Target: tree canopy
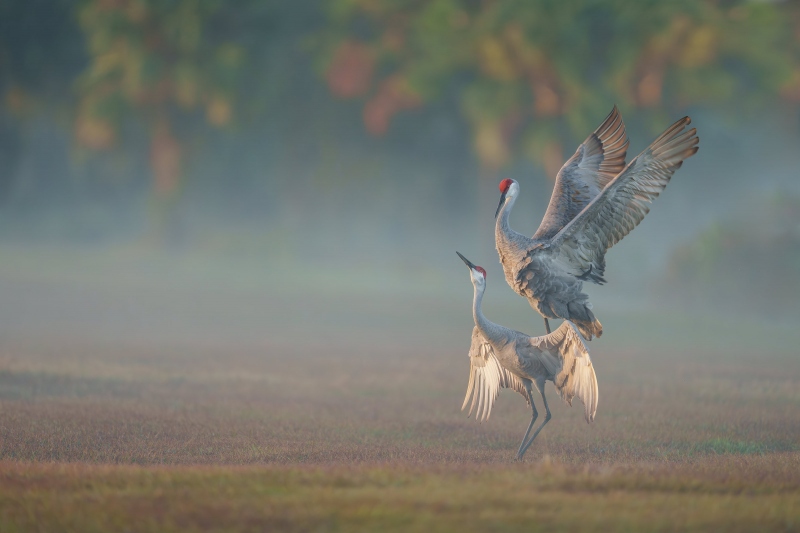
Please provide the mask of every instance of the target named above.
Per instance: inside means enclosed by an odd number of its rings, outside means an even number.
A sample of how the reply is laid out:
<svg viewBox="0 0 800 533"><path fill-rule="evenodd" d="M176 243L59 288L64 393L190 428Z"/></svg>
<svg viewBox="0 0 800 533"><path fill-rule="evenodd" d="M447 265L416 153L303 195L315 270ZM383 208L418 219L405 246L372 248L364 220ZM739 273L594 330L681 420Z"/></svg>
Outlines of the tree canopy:
<svg viewBox="0 0 800 533"><path fill-rule="evenodd" d="M475 150L482 163L494 169L507 164L516 149L543 163L552 174L563 160L561 141L568 136L581 138L595 126L591 118L601 116L616 102L624 112L636 110L659 114L698 105L755 108L777 97L800 103L800 5L796 2L644 1L518 0L493 1L455 0L411 1L332 0L328 6L330 24L320 47L326 67L326 80L333 93L345 98L362 98L365 128L377 135L385 134L392 116L404 110L453 97L471 126Z"/></svg>
<svg viewBox="0 0 800 533"><path fill-rule="evenodd" d="M121 128L132 122L142 123L149 137L153 193L169 196L178 191L189 155L186 140L204 129L231 131L251 117L301 108L308 93L298 90L295 71L316 69L318 85L328 87L333 107L337 99L358 101L365 130L377 138L388 134L396 115L438 106L453 111L468 126L474 154L487 170L495 172L523 154L544 166L551 178L566 156L565 149L584 137L615 102L626 116L661 125L693 106L717 108L731 115L761 110L777 102L800 105L800 2L608 0L600 2L572 0L287 0L226 3L219 0L88 0L47 3L50 9L38 9L39 1L0 0L0 62L3 111L19 114L34 100L65 103L76 145L95 153L118 148ZM190 116L192 128L180 127Z"/></svg>

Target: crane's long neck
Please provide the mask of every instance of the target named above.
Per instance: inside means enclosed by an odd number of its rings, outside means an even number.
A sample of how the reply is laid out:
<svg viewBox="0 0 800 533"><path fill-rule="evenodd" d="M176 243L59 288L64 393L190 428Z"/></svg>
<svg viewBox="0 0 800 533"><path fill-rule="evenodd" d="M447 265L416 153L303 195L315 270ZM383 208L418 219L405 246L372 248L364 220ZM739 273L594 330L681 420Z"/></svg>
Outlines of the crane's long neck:
<svg viewBox="0 0 800 533"><path fill-rule="evenodd" d="M479 287L475 284L474 288L473 311L473 317L476 325L479 329L489 341L499 341L505 338L502 327L488 320L482 313L481 304L483 296L485 291L485 287Z"/></svg>
<svg viewBox="0 0 800 533"><path fill-rule="evenodd" d="M511 212L516 201L517 196L513 196L508 198L500 210L496 223L496 238L505 240L507 242L518 241L521 239L527 239L527 237L515 231L510 227L509 220Z"/></svg>

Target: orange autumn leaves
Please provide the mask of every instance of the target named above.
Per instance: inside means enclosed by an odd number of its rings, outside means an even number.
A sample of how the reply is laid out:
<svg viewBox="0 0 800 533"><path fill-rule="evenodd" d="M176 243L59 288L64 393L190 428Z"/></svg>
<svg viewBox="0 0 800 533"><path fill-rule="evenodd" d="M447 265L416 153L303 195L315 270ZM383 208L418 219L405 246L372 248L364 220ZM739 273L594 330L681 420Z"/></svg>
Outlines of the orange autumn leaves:
<svg viewBox="0 0 800 533"><path fill-rule="evenodd" d="M656 5L612 0L599 4L573 1L549 2L542 0L469 2L465 0L438 0L416 3L369 0L330 0L332 7L324 54L334 53L327 63L326 78L333 95L345 98L364 98L364 124L372 134L385 134L393 117L404 110L443 101L456 102L469 126L476 156L491 171L500 169L521 152L544 166L553 178L563 157L562 148L584 137L616 102L627 116L636 112L654 123L666 113L679 113L696 104L729 111L737 109L800 103L800 3L721 3L710 0L682 0Z"/></svg>
<svg viewBox="0 0 800 533"><path fill-rule="evenodd" d="M117 129L123 117L133 112L147 118L155 130L157 122L165 120L164 110L172 105L188 113L198 108L203 111L209 124L219 127L227 125L233 120L233 93L237 73L245 63L244 52L239 45L208 39L208 26L220 7L212 3L184 0L163 4L153 0L89 0L78 8L78 21L85 34L90 62L77 84L80 100L75 127L76 136L80 143L94 149L108 148L115 142Z"/></svg>
<svg viewBox="0 0 800 533"><path fill-rule="evenodd" d="M326 80L332 93L340 98L353 98L370 95L364 107L363 116L365 126L372 135L384 135L388 130L392 117L401 111L421 106L422 100L401 75L396 74L383 80L373 89L374 84L375 58L374 54L365 44L350 40L340 43L326 72Z"/></svg>
<svg viewBox="0 0 800 533"><path fill-rule="evenodd" d="M155 0L88 0L76 8L80 26L86 37L89 64L77 82L80 98L74 124L74 134L80 145L93 150L103 150L115 147L119 128L130 115L144 119L150 135L150 164L153 175L153 191L158 198L168 198L178 191L183 171L182 141L171 124L180 113L202 113L207 123L218 128L228 126L234 119L233 101L238 75L245 63L245 53L240 45L213 37L211 26L222 8L218 3L182 0L166 3Z"/></svg>

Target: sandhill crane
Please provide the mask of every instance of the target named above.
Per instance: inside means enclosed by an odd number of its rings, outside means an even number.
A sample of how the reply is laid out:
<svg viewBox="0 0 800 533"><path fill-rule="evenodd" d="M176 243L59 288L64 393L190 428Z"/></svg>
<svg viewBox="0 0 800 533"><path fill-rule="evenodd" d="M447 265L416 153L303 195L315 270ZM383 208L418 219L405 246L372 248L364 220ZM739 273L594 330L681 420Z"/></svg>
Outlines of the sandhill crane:
<svg viewBox="0 0 800 533"><path fill-rule="evenodd" d="M476 419L480 421L488 419L500 388L510 388L521 394L531 406L532 416L515 458L519 460L551 417L545 394L545 385L548 380L553 382L560 396L570 405L573 398L577 396L585 406L584 413L587 423L594 420L598 403L598 386L588 349L572 323L565 321L553 333L539 337L532 337L493 323L486 319L481 310L481 303L486 284L486 272L482 267L476 266L458 252L459 256L470 269L470 276L474 287L473 316L475 324L469 353L470 361L470 376L462 411L472 398L469 414L471 415L477 404ZM538 414L532 395L532 384L540 392L547 416L531 437L527 440Z"/></svg>
<svg viewBox="0 0 800 533"><path fill-rule="evenodd" d="M594 315L587 295L582 292L583 281L604 284L605 252L633 229L649 211L649 204L665 188L671 177L684 161L698 150L698 139L695 128L684 131L691 122L689 116L678 120L613 178L609 177L624 161L627 142L621 120L615 107L601 127L581 145L576 153L559 172L552 198L542 223L531 239L509 228L509 215L519 194L519 183L505 178L500 184L501 196L496 215L495 241L507 282L517 293L527 298L531 306L544 317L546 330L550 331L548 318L562 318L573 321L587 341L602 334L602 326Z"/></svg>

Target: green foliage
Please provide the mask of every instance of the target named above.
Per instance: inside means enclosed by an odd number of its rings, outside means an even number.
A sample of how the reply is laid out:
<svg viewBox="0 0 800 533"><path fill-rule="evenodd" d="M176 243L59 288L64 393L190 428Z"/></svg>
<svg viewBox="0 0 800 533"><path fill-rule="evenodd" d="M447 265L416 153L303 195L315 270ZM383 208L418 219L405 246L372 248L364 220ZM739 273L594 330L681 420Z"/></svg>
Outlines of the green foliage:
<svg viewBox="0 0 800 533"><path fill-rule="evenodd" d="M95 148L106 148L114 142L116 127L132 112L144 111L147 118L156 119L172 107L188 111L204 109L208 123L223 127L232 120L232 99L239 73L245 61L244 49L225 35L214 31L214 23L224 4L216 0L182 0L171 2L152 0L132 0L116 2L101 0L85 0L78 9L80 25L86 36L90 65L78 81L77 87L81 97L76 128L78 139L86 145Z"/></svg>
<svg viewBox="0 0 800 533"><path fill-rule="evenodd" d="M568 139L540 134L564 123L571 137L582 139L615 102L626 112L635 109L671 112L697 104L739 109L764 105L779 95L792 101L800 101L800 6L796 3L682 1L664 2L518 0L498 2L476 2L465 0L439 0L424 2L360 0L336 0L331 2L328 34L323 41L330 59L329 47L357 44L367 49L377 63L371 85L356 95L366 97L368 104L380 95L382 78L402 78L422 103L453 98L461 101L464 114L471 122L478 154L491 168L505 165L513 148L524 148L539 161L547 160L548 144ZM335 59L327 62L329 71L343 68Z"/></svg>

